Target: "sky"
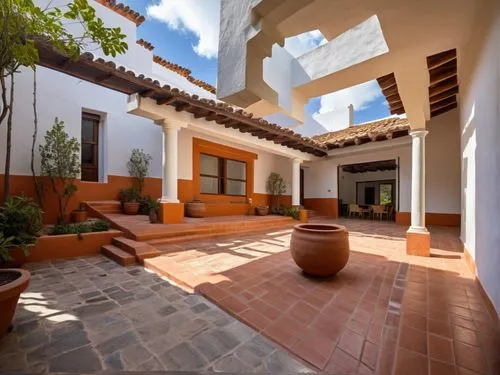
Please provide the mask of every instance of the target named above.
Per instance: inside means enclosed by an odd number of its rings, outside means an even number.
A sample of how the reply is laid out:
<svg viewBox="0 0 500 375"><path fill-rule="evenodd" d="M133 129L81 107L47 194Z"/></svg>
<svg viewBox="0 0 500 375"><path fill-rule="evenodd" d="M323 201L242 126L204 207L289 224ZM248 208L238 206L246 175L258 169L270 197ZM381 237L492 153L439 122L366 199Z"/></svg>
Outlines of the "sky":
<svg viewBox="0 0 500 375"><path fill-rule="evenodd" d="M155 46L154 53L166 59L190 69L193 76L216 86L219 19L220 0L120 0L125 4L146 17L146 21L138 28L138 38L143 38ZM389 116L387 104L376 81L370 81L357 86L311 99L304 109L315 117L324 114L320 118L336 122L337 114L343 112L351 102L355 108L354 122L358 124ZM322 44L328 42L319 31L315 30L285 40L285 49L294 56L298 56Z"/></svg>

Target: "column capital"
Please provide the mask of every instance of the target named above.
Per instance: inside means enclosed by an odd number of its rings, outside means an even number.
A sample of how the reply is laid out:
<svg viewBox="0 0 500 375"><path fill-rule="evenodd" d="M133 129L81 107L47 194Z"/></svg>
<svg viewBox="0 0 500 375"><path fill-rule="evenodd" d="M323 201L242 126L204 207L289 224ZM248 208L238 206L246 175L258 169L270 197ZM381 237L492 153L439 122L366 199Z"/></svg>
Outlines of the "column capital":
<svg viewBox="0 0 500 375"><path fill-rule="evenodd" d="M159 120L155 120L154 123L162 127L165 131L168 130L179 130L182 128L187 127L187 124L182 123L178 121L174 121L166 119L161 119Z"/></svg>
<svg viewBox="0 0 500 375"><path fill-rule="evenodd" d="M429 132L429 131L424 128L419 128L421 129L412 129L409 131L409 135L410 135L415 138L415 137L419 137L422 138L426 136Z"/></svg>
<svg viewBox="0 0 500 375"><path fill-rule="evenodd" d="M294 164L300 164L304 161L303 160L298 158L294 158L293 161Z"/></svg>

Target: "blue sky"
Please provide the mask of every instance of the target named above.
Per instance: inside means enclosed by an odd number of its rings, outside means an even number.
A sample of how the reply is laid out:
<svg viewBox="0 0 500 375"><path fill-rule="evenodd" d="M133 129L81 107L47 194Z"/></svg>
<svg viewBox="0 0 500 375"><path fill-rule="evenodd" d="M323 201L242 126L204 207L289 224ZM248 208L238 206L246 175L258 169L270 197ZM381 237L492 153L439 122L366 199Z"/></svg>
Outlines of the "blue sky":
<svg viewBox="0 0 500 375"><path fill-rule="evenodd" d="M138 38L142 38L150 42L155 46L154 53L191 70L194 77L205 81L215 86L217 73L217 41L219 18L219 0L123 0L121 1L146 17L146 21L138 28ZM332 111L343 111L349 103L353 103L355 107L355 123L361 123L384 117L390 116L385 99L376 83L372 82L354 88L312 99L306 106L306 111L312 114ZM295 38L289 38L285 46L289 52L295 55L299 55L325 42L321 33L317 30L312 32L305 33Z"/></svg>

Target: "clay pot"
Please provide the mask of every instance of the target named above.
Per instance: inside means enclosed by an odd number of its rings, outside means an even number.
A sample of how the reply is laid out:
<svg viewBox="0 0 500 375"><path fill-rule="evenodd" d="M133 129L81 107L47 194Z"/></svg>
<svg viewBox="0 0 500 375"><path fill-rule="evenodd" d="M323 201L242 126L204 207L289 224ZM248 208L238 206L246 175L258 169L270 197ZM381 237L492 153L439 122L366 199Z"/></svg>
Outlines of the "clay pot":
<svg viewBox="0 0 500 375"><path fill-rule="evenodd" d="M158 223L158 215L155 209L151 209L150 211L149 209L149 217L150 223L154 224Z"/></svg>
<svg viewBox="0 0 500 375"><path fill-rule="evenodd" d="M74 223L79 223L87 221L88 215L86 210L73 210L72 213L72 219Z"/></svg>
<svg viewBox="0 0 500 375"><path fill-rule="evenodd" d="M344 268L349 258L349 246L348 233L345 227L339 225L319 224L299 224L295 226L291 236L290 249L292 257L297 265L306 273L315 276L330 276L334 275Z"/></svg>
<svg viewBox="0 0 500 375"><path fill-rule="evenodd" d="M123 205L123 210L125 214L131 215L135 215L138 213L140 205L138 202L132 201L130 202L124 202Z"/></svg>
<svg viewBox="0 0 500 375"><path fill-rule="evenodd" d="M0 339L8 332L16 309L17 303L21 293L28 287L31 275L28 271L20 269L5 269L0 271Z"/></svg>
<svg viewBox="0 0 500 375"><path fill-rule="evenodd" d="M206 210L206 205L204 202L198 201L193 201L185 203L186 215L187 217L198 218L202 218L205 216Z"/></svg>
<svg viewBox="0 0 500 375"><path fill-rule="evenodd" d="M269 207L267 206L256 206L255 209L257 216L265 216L269 214Z"/></svg>

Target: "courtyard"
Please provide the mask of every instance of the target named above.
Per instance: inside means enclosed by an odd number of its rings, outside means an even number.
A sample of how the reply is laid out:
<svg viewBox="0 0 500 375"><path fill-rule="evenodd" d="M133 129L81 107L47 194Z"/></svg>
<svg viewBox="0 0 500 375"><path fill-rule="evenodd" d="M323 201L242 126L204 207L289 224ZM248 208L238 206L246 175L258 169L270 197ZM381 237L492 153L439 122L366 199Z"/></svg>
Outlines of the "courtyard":
<svg viewBox="0 0 500 375"><path fill-rule="evenodd" d="M316 279L305 277L294 264L288 250L291 229L275 229L262 232L218 237L157 247L164 255L144 261L146 266L120 267L102 256L28 265L34 276L29 289L22 295L15 319L15 330L0 343L0 363L3 370L45 371L150 370L169 370L239 372L315 372L363 374L497 374L499 369L498 354L500 333L463 258L456 228L432 227L431 258L415 257L405 255L405 228L389 222L345 220L322 220L345 225L350 231L351 256L347 267L334 278Z"/></svg>

